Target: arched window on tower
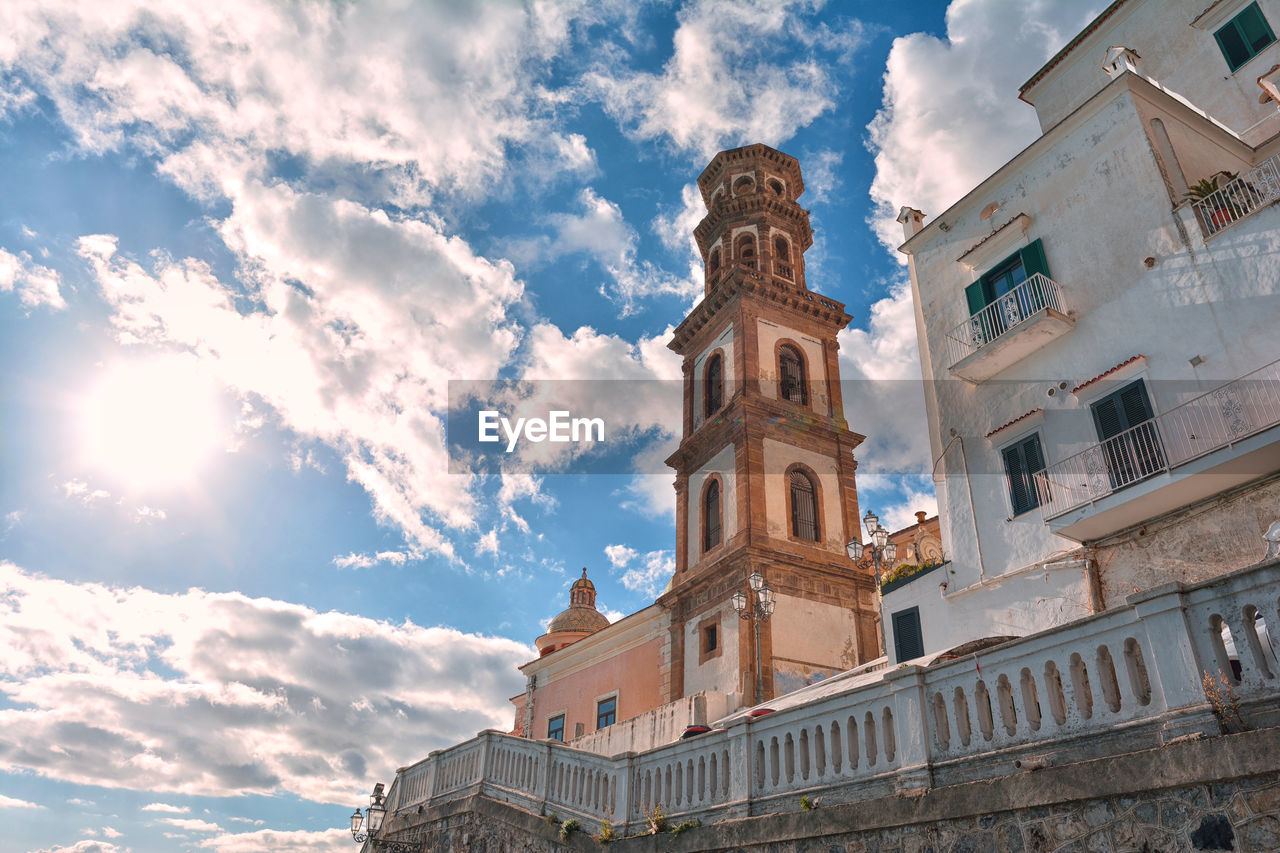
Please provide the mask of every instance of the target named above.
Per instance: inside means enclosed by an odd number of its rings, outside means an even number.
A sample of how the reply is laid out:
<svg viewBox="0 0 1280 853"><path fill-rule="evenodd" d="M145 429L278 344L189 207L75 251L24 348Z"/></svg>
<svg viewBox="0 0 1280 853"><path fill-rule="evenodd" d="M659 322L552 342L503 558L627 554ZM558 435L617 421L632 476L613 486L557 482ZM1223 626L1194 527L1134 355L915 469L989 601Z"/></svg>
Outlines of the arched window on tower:
<svg viewBox="0 0 1280 853"><path fill-rule="evenodd" d="M785 237L779 234L774 238L774 265L775 273L789 280L793 277L789 244Z"/></svg>
<svg viewBox="0 0 1280 853"><path fill-rule="evenodd" d="M718 272L721 266L721 254L720 249L717 245L710 254L708 261L708 272L713 275Z"/></svg>
<svg viewBox="0 0 1280 853"><path fill-rule="evenodd" d="M756 248L754 235L748 233L744 233L738 237L735 246L735 252L739 263L752 269L756 269Z"/></svg>
<svg viewBox="0 0 1280 853"><path fill-rule="evenodd" d="M805 382L803 361L798 351L790 345L783 345L779 351L779 361L780 395L783 399L803 406L808 405L807 392L807 383Z"/></svg>
<svg viewBox="0 0 1280 853"><path fill-rule="evenodd" d="M724 393L723 384L723 359L717 351L708 361L705 372L704 387L704 417L709 419L723 404Z"/></svg>
<svg viewBox="0 0 1280 853"><path fill-rule="evenodd" d="M721 544L722 527L721 522L720 493L719 480L711 479L704 490L703 501L703 545L702 549L704 553Z"/></svg>
<svg viewBox="0 0 1280 853"><path fill-rule="evenodd" d="M791 531L793 536L810 541L819 541L817 517L817 505L815 484L803 470L794 469L788 474L789 482L791 513Z"/></svg>

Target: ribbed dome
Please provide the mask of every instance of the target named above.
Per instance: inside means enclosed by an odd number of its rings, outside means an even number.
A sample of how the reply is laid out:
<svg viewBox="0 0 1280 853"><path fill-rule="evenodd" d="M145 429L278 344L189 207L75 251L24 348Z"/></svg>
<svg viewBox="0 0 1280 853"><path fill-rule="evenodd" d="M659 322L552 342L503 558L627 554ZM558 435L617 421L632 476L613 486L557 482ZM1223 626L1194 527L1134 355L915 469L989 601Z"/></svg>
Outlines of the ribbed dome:
<svg viewBox="0 0 1280 853"><path fill-rule="evenodd" d="M545 634L538 638L536 644L542 653L546 654L585 636L609 626L609 620L595 608L596 591L592 582L588 579L584 567L581 577L574 582L570 589L570 606L559 614L551 621ZM567 634L580 636L562 636Z"/></svg>
<svg viewBox="0 0 1280 853"><path fill-rule="evenodd" d="M568 631L579 632L594 632L608 626L610 621L593 607L572 606L553 618L548 629L548 633L552 633Z"/></svg>

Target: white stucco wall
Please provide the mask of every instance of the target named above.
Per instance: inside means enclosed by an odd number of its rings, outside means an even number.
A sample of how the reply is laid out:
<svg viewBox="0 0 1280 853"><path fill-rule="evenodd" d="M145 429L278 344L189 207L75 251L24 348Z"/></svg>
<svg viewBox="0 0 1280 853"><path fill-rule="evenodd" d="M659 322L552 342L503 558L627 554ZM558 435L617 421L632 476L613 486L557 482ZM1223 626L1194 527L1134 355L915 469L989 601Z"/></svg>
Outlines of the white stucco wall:
<svg viewBox="0 0 1280 853"><path fill-rule="evenodd" d="M1260 104L1256 78L1280 62L1280 41L1272 44L1232 73L1214 39L1214 31L1249 4L1250 0L1224 0L1194 27L1190 24L1212 4L1206 0L1131 0L1099 29L1086 38L1027 94L1035 106L1042 128L1049 129L1110 82L1100 63L1112 45L1131 47L1139 55L1138 72L1153 79L1197 105L1235 131L1241 132L1276 111L1274 103ZM1280 0L1259 0L1259 6L1274 32L1280 33Z"/></svg>
<svg viewBox="0 0 1280 853"><path fill-rule="evenodd" d="M786 539L790 531L790 521L787 510L788 467L797 462L806 466L817 475L822 516L820 520L820 546L844 554L844 535L836 460L813 451L796 447L773 439L765 439L763 443L765 476L766 521L769 535Z"/></svg>

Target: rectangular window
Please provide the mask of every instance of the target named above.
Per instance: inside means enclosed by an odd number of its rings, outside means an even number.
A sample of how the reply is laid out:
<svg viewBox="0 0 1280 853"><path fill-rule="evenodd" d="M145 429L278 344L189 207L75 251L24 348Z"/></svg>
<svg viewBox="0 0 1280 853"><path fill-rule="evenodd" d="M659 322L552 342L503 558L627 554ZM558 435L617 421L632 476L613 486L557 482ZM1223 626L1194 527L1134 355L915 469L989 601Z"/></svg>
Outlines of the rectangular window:
<svg viewBox="0 0 1280 853"><path fill-rule="evenodd" d="M1274 34L1256 2L1253 2L1215 32L1215 38L1231 71L1235 71L1276 40Z"/></svg>
<svg viewBox="0 0 1280 853"><path fill-rule="evenodd" d="M1041 240L1038 239L1006 258L978 280L966 288L965 294L972 321L973 344L982 346L998 337L1014 325L1048 306L1051 295L1046 287L1036 282L1019 287L1037 274L1048 277L1048 269ZM998 307L986 309L998 302Z"/></svg>
<svg viewBox="0 0 1280 853"><path fill-rule="evenodd" d="M1142 380L1137 380L1091 404L1091 409L1113 489L1118 489L1159 472L1165 468L1162 442L1149 398Z"/></svg>
<svg viewBox="0 0 1280 853"><path fill-rule="evenodd" d="M616 696L599 701L597 708L597 731L615 723L616 721Z"/></svg>
<svg viewBox="0 0 1280 853"><path fill-rule="evenodd" d="M1041 497L1038 493L1034 475L1046 468L1039 434L1034 434L1002 450L1002 454L1008 482L1012 509L1015 516L1039 506Z"/></svg>
<svg viewBox="0 0 1280 853"><path fill-rule="evenodd" d="M564 741L565 719L565 715L563 714L550 718L548 722L547 738L563 742Z"/></svg>
<svg viewBox="0 0 1280 853"><path fill-rule="evenodd" d="M717 632L717 626L711 625L704 628L703 637L703 653L706 654L716 650L718 641Z"/></svg>
<svg viewBox="0 0 1280 853"><path fill-rule="evenodd" d="M901 663L924 655L924 650L918 606L893 613L891 618L893 629L896 660Z"/></svg>

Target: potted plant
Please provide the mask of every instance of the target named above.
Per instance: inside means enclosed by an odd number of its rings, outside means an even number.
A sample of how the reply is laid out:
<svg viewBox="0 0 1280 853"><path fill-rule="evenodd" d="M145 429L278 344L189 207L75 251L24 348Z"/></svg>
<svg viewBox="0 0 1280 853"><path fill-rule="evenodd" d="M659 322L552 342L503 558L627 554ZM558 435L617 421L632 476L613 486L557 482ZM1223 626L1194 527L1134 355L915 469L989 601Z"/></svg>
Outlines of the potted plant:
<svg viewBox="0 0 1280 853"><path fill-rule="evenodd" d="M1231 172L1219 172L1207 178L1204 178L1189 186L1188 191L1183 195L1185 199L1194 202L1203 202L1212 199L1209 205L1205 205L1201 207L1212 207L1212 211L1208 214L1212 226L1216 230L1226 226L1243 214L1242 210L1223 194L1217 192L1235 177Z"/></svg>

